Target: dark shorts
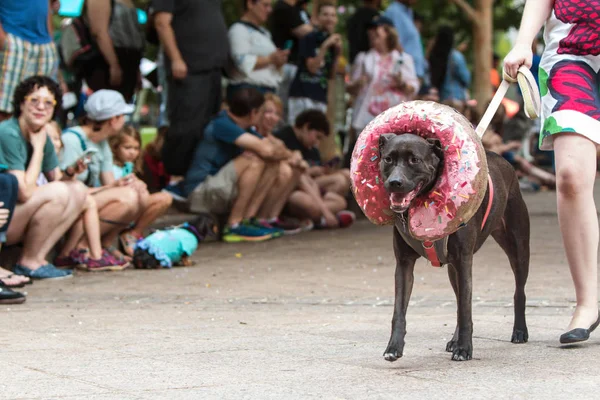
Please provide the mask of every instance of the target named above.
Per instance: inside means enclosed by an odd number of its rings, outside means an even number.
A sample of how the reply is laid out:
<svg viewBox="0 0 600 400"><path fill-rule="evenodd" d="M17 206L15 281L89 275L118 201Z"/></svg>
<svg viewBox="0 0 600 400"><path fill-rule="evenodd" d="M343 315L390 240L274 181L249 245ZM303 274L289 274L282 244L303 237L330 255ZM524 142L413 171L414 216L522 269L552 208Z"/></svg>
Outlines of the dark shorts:
<svg viewBox="0 0 600 400"><path fill-rule="evenodd" d="M18 198L18 181L14 175L7 173L0 173L0 202L5 203L1 208L8 209L10 213L6 224L0 228L0 243L6 242L6 233L10 224Z"/></svg>

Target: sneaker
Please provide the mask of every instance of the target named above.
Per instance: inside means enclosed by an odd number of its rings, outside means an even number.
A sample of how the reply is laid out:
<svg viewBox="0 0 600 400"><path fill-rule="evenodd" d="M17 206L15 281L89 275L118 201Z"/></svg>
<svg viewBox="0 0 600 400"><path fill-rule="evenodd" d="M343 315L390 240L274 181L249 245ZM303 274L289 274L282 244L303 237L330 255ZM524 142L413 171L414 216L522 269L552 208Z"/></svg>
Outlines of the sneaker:
<svg viewBox="0 0 600 400"><path fill-rule="evenodd" d="M300 224L290 219L285 219L277 218L273 221L268 224L274 228L282 230L284 233L284 235L294 235L302 232L302 228Z"/></svg>
<svg viewBox="0 0 600 400"><path fill-rule="evenodd" d="M256 227L263 229L267 232L271 234L272 234L273 238L275 238L280 237L284 235L284 230L280 228L273 226L270 222L263 220L259 220L255 218L253 218L249 221L245 223L247 223Z"/></svg>
<svg viewBox="0 0 600 400"><path fill-rule="evenodd" d="M60 256L56 257L54 261L54 265L59 268L72 267L76 267L82 265L84 265L87 260L88 256L88 251L85 249L74 249L66 256Z"/></svg>
<svg viewBox="0 0 600 400"><path fill-rule="evenodd" d="M244 222L235 227L229 226L225 227L222 237L223 241L231 243L248 241L257 242L268 240L274 237L273 235L269 230Z"/></svg>
<svg viewBox="0 0 600 400"><path fill-rule="evenodd" d="M88 258L85 264L87 271L118 271L126 269L130 264L126 261L117 259L105 249L103 249L101 259L96 259Z"/></svg>
<svg viewBox="0 0 600 400"><path fill-rule="evenodd" d="M12 290L5 285L0 283L0 304L21 304L26 301L26 297L24 294Z"/></svg>
<svg viewBox="0 0 600 400"><path fill-rule="evenodd" d="M308 232L314 229L315 227L315 225L313 221L309 219L307 219L300 222L300 226L301 232Z"/></svg>
<svg viewBox="0 0 600 400"><path fill-rule="evenodd" d="M344 210L337 213L337 218L339 223L339 227L342 228L346 228L350 226L354 223L356 219L356 215L352 211Z"/></svg>
<svg viewBox="0 0 600 400"><path fill-rule="evenodd" d="M169 185L162 189L163 192L170 194L173 198L175 200L181 202L187 202L188 200L184 195L181 189L181 186L177 183L178 184L173 184Z"/></svg>
<svg viewBox="0 0 600 400"><path fill-rule="evenodd" d="M42 279L53 280L71 278L73 271L68 269L63 270L56 268L53 264L48 264L44 265L37 269L33 270L19 264L16 264L13 270L15 274L27 276L33 279Z"/></svg>

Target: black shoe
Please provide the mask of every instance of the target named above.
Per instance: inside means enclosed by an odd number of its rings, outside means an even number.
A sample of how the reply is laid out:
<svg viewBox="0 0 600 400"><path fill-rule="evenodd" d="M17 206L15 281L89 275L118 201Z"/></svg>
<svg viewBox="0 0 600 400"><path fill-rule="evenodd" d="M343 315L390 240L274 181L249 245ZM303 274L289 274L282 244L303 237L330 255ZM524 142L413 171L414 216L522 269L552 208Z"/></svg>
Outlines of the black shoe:
<svg viewBox="0 0 600 400"><path fill-rule="evenodd" d="M565 333L560 336L560 344L566 344L582 342L588 340L590 336L590 333L594 331L600 324L600 310L598 314L598 318L588 329L582 328L577 328L572 330Z"/></svg>
<svg viewBox="0 0 600 400"><path fill-rule="evenodd" d="M0 284L0 304L20 304L26 301L26 296L19 292L13 291L4 284Z"/></svg>

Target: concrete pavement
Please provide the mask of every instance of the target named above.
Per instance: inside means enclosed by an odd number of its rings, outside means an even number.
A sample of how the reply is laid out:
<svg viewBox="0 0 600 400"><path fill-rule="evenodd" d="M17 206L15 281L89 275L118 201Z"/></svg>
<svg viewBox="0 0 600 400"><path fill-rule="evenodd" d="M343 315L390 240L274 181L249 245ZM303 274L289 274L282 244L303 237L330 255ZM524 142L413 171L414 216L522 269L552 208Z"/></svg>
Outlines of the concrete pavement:
<svg viewBox="0 0 600 400"><path fill-rule="evenodd" d="M78 273L74 279L57 282L37 282L28 289L28 301L22 306L1 307L0 359L4 365L0 388L1 399L457 399L599 399L600 331L587 343L572 349L559 348L558 337L568 323L575 298L557 227L554 193L526 194L532 218L532 261L527 289L529 344L511 345L513 277L506 257L491 238L474 260L474 358L471 362L454 363L444 349L455 327L456 305L445 271L418 262L409 313L405 357L391 364L381 357L388 341L392 311L394 261L391 244L391 227L376 227L363 220L347 231L314 232L261 244L204 244L195 256L197 266L156 271L126 271L118 273Z"/></svg>

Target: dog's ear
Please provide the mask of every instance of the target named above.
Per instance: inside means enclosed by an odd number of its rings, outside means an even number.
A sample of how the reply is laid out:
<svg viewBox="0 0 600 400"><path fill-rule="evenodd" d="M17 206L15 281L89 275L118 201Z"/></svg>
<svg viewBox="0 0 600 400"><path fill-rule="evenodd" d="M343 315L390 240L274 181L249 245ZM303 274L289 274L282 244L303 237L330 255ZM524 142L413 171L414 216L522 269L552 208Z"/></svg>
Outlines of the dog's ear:
<svg viewBox="0 0 600 400"><path fill-rule="evenodd" d="M428 138L426 139L430 146L430 147L435 148L439 148L441 151L441 143L439 139L435 138Z"/></svg>
<svg viewBox="0 0 600 400"><path fill-rule="evenodd" d="M383 148L387 143L390 140L396 136L395 134L391 133L384 133L386 134L381 134L379 137L379 149L380 153Z"/></svg>

